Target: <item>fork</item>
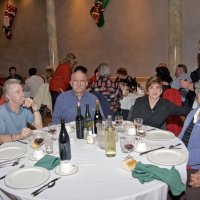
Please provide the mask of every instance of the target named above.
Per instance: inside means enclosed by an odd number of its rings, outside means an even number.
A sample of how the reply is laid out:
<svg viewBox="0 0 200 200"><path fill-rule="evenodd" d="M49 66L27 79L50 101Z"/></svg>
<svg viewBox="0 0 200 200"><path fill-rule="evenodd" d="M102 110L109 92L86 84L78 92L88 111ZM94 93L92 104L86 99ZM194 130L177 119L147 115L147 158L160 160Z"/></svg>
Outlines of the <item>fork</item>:
<svg viewBox="0 0 200 200"><path fill-rule="evenodd" d="M7 174L1 177L0 176L0 180L1 180L5 178ZM18 168L22 168L25 167L25 164L23 164Z"/></svg>
<svg viewBox="0 0 200 200"><path fill-rule="evenodd" d="M21 159L22 158L18 158L17 160L12 163L5 163L0 165L0 168L11 166L15 166L18 165Z"/></svg>

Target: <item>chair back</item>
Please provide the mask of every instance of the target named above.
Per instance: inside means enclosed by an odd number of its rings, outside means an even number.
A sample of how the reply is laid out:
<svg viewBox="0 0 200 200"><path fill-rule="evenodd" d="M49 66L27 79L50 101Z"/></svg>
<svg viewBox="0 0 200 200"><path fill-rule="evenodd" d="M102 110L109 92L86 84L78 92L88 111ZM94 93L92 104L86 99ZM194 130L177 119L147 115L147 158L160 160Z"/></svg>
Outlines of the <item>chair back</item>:
<svg viewBox="0 0 200 200"><path fill-rule="evenodd" d="M166 129L169 131L173 132L176 135L174 136L178 136L182 129L183 125L183 118L180 116L175 115L173 116L169 116L166 121ZM163 98L164 98L179 106L182 106L182 99L180 94L178 90L173 88L171 88L166 90L165 90L163 94Z"/></svg>

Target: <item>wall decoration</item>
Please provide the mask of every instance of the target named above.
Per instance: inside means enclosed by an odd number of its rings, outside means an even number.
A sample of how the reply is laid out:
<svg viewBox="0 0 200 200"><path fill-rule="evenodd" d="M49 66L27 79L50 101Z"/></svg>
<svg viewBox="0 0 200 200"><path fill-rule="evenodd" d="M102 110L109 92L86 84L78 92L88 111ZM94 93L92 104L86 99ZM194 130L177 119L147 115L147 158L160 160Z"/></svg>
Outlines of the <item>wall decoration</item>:
<svg viewBox="0 0 200 200"><path fill-rule="evenodd" d="M7 39L11 39L12 35L11 30L12 24L16 15L17 9L17 8L8 2L8 0L6 2L6 6L4 12L3 26L2 27L3 31L5 34L7 38Z"/></svg>
<svg viewBox="0 0 200 200"><path fill-rule="evenodd" d="M103 26L105 21L104 18L104 11L106 7L109 2L109 0L95 0L92 7L90 11L90 14L95 21L97 25L97 26L101 27Z"/></svg>

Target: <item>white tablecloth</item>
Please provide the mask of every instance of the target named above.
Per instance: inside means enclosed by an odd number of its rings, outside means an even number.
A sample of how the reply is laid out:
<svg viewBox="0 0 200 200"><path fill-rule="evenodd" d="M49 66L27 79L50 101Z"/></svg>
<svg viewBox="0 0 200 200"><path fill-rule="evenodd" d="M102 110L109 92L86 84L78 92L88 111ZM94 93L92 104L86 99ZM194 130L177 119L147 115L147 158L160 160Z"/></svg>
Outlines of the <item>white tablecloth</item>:
<svg viewBox="0 0 200 200"><path fill-rule="evenodd" d="M134 105L136 99L144 95L134 94L127 94L129 95L122 98L124 99L120 100L121 108L122 109L130 110L131 106Z"/></svg>
<svg viewBox="0 0 200 200"><path fill-rule="evenodd" d="M125 171L121 168L121 162L127 154L122 154L118 141L117 144L117 157L109 158L105 156L105 152L98 147L97 143L93 145L91 144L86 144L86 140L80 140L74 139L71 146L72 158L71 162L78 166L78 172L69 176L62 176L62 178L56 182L55 186L42 192L42 193L35 197L30 196L32 192L40 187L40 186L28 189L13 189L6 186L3 180L0 180L0 187L10 193L21 198L21 200L28 200L32 199L43 200L67 200L65 199L74 200L114 200L166 200L167 196L168 186L161 181L155 180L148 183L142 184L129 173ZM27 150L26 158L23 158L20 163L25 163L27 167L34 165L36 161L31 161L27 158L33 150L27 145L16 142L12 144L26 146ZM171 144L176 144L181 141L176 138L164 142L147 140L149 144L158 145L163 145L167 147ZM186 162L176 166L180 173L184 184L186 181ZM133 152L132 154L136 160L140 161L147 164L153 164L147 160L146 155L141 156L137 153ZM0 169L0 176L4 175L18 166L13 167L8 167ZM58 156L58 141L54 141L54 155ZM54 170L51 170L51 175L48 181L60 176L55 174ZM187 155L188 153L185 147L181 145L182 149ZM71 133L69 137L75 138L75 133ZM171 166L160 166L162 167L171 168ZM9 144L3 144L1 148L6 145L11 145Z"/></svg>

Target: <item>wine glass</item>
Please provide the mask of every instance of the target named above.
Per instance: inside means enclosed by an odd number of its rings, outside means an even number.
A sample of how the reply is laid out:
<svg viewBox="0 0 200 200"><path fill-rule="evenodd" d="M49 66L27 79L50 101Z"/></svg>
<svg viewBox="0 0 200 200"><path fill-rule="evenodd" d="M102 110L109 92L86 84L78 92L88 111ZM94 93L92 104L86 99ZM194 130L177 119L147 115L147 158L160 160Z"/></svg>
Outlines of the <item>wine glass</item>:
<svg viewBox="0 0 200 200"><path fill-rule="evenodd" d="M57 127L58 129L57 124L53 123L49 123L48 126L48 132L50 136L54 139L55 139L53 135L55 135L57 132Z"/></svg>
<svg viewBox="0 0 200 200"><path fill-rule="evenodd" d="M132 158L133 157L129 154L133 151L134 147L134 138L130 136L124 136L120 137L120 142L121 148L123 153L128 153L128 156L127 154L126 159Z"/></svg>
<svg viewBox="0 0 200 200"><path fill-rule="evenodd" d="M44 133L43 131L35 130L34 129L32 136L30 138L30 144L33 150L32 159L36 159L36 160L41 158L41 156L42 158L44 154L43 150L40 149L41 147L44 143Z"/></svg>

